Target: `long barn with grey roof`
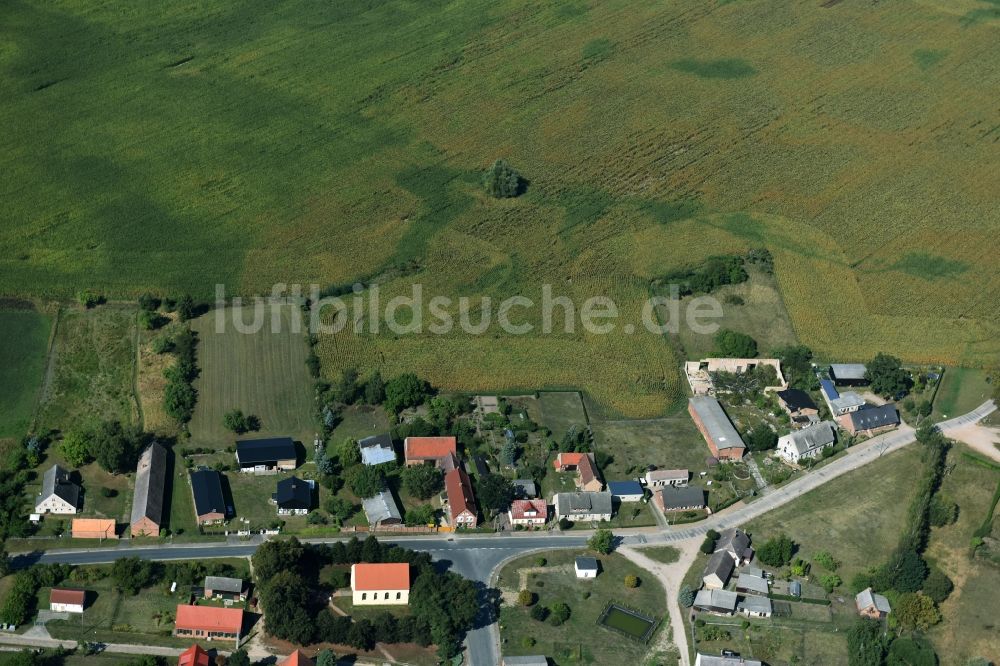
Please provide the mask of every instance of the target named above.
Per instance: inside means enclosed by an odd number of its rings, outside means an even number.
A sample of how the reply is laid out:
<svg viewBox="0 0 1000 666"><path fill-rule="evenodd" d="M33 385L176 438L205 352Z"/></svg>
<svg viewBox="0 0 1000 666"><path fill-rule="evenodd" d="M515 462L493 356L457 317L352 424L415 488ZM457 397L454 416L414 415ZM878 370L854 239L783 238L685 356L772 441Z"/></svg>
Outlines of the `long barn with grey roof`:
<svg viewBox="0 0 1000 666"><path fill-rule="evenodd" d="M721 460L741 460L746 448L743 441L726 414L721 405L715 398L707 396L696 396L689 399L689 412L696 425L703 436L711 451L713 456Z"/></svg>
<svg viewBox="0 0 1000 666"><path fill-rule="evenodd" d="M162 524L164 507L167 459L167 450L157 442L153 442L141 454L137 469L130 524L131 536L158 536Z"/></svg>

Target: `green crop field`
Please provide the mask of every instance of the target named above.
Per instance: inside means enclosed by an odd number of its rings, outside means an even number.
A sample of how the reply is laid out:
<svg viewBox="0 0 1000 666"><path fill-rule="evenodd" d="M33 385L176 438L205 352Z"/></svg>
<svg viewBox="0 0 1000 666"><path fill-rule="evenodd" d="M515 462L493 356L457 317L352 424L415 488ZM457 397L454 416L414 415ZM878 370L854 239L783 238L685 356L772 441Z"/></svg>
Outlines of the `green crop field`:
<svg viewBox="0 0 1000 666"><path fill-rule="evenodd" d="M0 338L4 341L0 348L0 437L17 437L27 433L36 402L38 390L43 378L48 340L51 322L48 316L32 310L0 311Z"/></svg>
<svg viewBox="0 0 1000 666"><path fill-rule="evenodd" d="M305 363L308 349L304 334L293 332L290 323L292 308L288 306L276 306L279 310L282 324L277 332L271 333L269 309L265 327L257 333L241 333L233 324L229 309L224 310L229 321L222 332L217 332L215 312L194 321L192 327L198 334L197 356L200 373L195 382L198 400L190 426L193 444L221 448L232 443L235 435L224 427L223 419L226 412L237 408L260 419L262 428L259 433L250 433L246 437L289 436L310 444L314 433L312 386Z"/></svg>
<svg viewBox="0 0 1000 666"><path fill-rule="evenodd" d="M764 245L774 253L777 284L796 338L826 356L860 360L885 349L914 362L980 365L1000 352L1000 270L995 197L998 61L995 46L1000 19L994 3L977 0L908 0L902 3L634 0L483 3L461 0L318 3L301 0L266 6L225 0L200 7L162 4L135 6L62 0L6 6L0 34L0 121L6 127L0 190L0 294L68 298L85 287L128 298L146 290L209 296L218 282L230 293L264 293L274 282L331 284L378 276L386 298L406 293L416 280L428 295L538 298L542 283L580 303L589 296L610 295L633 324L652 278L709 256ZM329 377L346 367L419 372L442 388L479 391L580 387L613 413L636 416L662 415L682 392L676 352L657 335L587 334L578 327L573 333L407 335L348 332L325 337L318 347ZM498 157L510 159L530 183L518 199L489 200L478 185L479 173Z"/></svg>

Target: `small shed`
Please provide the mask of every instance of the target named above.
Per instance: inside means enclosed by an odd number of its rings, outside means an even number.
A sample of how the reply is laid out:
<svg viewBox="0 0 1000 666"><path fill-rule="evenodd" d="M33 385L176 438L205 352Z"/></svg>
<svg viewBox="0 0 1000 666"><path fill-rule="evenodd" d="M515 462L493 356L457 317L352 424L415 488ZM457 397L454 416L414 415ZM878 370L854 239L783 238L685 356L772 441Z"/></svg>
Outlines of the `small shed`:
<svg viewBox="0 0 1000 666"><path fill-rule="evenodd" d="M590 557L575 557L574 566L577 578L596 578L599 570L599 562L596 558Z"/></svg>

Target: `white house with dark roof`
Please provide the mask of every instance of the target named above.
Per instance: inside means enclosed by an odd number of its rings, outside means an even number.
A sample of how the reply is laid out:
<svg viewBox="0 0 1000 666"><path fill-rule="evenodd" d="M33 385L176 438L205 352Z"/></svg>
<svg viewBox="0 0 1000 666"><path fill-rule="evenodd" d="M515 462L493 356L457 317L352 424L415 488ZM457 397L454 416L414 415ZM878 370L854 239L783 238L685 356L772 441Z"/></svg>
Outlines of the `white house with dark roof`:
<svg viewBox="0 0 1000 666"><path fill-rule="evenodd" d="M750 545L751 541L749 536L743 531L737 528L730 528L722 531L716 545L716 553L723 552L733 559L734 563L738 566L749 562L753 557L754 552Z"/></svg>
<svg viewBox="0 0 1000 666"><path fill-rule="evenodd" d="M788 462L795 464L806 458L814 459L820 456L824 448L831 446L836 442L836 425L831 421L824 421L790 433L779 438L777 445L777 451L779 456Z"/></svg>
<svg viewBox="0 0 1000 666"><path fill-rule="evenodd" d="M41 491L36 498L35 507L35 513L74 514L78 511L81 488L70 480L70 473L57 465L53 465L43 474Z"/></svg>
<svg viewBox="0 0 1000 666"><path fill-rule="evenodd" d="M725 588L735 568L734 560L725 551L716 551L709 559L704 569L702 578L703 586L707 589L721 589Z"/></svg>
<svg viewBox="0 0 1000 666"><path fill-rule="evenodd" d="M577 578L597 578L600 564L596 558L580 556L575 558L574 563L574 568Z"/></svg>
<svg viewBox="0 0 1000 666"><path fill-rule="evenodd" d="M748 659L738 656L722 656L708 655L697 653L694 666L763 666L763 662L753 659Z"/></svg>

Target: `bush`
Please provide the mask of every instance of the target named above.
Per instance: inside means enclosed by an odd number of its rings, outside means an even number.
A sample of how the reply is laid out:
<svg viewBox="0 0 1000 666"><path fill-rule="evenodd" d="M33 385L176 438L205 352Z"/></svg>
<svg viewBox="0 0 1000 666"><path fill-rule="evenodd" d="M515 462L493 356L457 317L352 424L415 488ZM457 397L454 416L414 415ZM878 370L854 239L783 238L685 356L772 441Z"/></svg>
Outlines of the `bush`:
<svg viewBox="0 0 1000 666"><path fill-rule="evenodd" d="M112 498L117 496L117 491L114 489L106 486L102 486L101 491L100 490L102 496L108 498Z"/></svg>
<svg viewBox="0 0 1000 666"><path fill-rule="evenodd" d="M522 640L522 646L527 649L528 648L532 648L536 643L535 639L529 636L525 636Z"/></svg>
<svg viewBox="0 0 1000 666"><path fill-rule="evenodd" d="M547 561L545 557L539 557L535 560L536 566L541 567L542 567L546 566L547 562Z"/></svg>
<svg viewBox="0 0 1000 666"><path fill-rule="evenodd" d="M781 534L778 537L770 539L760 546L757 555L761 562L767 565L777 567L785 566L790 562L795 550L794 542L785 534Z"/></svg>
<svg viewBox="0 0 1000 666"><path fill-rule="evenodd" d="M719 355L724 357L745 358L754 358L757 354L757 343L753 338L745 334L735 331L727 329L721 329L716 334L714 339L717 349Z"/></svg>
<svg viewBox="0 0 1000 666"><path fill-rule="evenodd" d="M487 171L484 176L483 182L486 193L495 198L510 198L518 196L521 192L524 182L520 175L506 160L498 159Z"/></svg>
<svg viewBox="0 0 1000 666"><path fill-rule="evenodd" d="M77 293L77 299L80 304L86 308L90 309L105 302L104 296L90 290L85 290Z"/></svg>
<svg viewBox="0 0 1000 666"><path fill-rule="evenodd" d="M161 299L147 292L141 295L138 299L138 303L140 308L145 311L152 312L156 311L159 307L161 303Z"/></svg>
<svg viewBox="0 0 1000 666"><path fill-rule="evenodd" d="M745 300L741 296L734 294L727 294L723 299L725 304L736 305L740 306L745 305Z"/></svg>
<svg viewBox="0 0 1000 666"><path fill-rule="evenodd" d="M522 589L518 595L518 603L522 606L528 607L534 604L536 600L536 595L528 589Z"/></svg>
<svg viewBox="0 0 1000 666"><path fill-rule="evenodd" d="M947 598L954 589L954 585L950 578L940 570L935 567L928 575L923 584L922 591L936 603L941 603Z"/></svg>
<svg viewBox="0 0 1000 666"><path fill-rule="evenodd" d="M689 608L692 607L695 599L695 593L688 584L684 584L681 588L678 595L678 600L681 606L685 608Z"/></svg>
<svg viewBox="0 0 1000 666"><path fill-rule="evenodd" d="M566 622L571 617L571 610L567 604L561 602L554 605L550 608L550 616L549 621L554 626L559 626Z"/></svg>
<svg viewBox="0 0 1000 666"><path fill-rule="evenodd" d="M548 609L544 606L538 604L531 607L530 617L535 620L540 622L544 622L549 615Z"/></svg>
<svg viewBox="0 0 1000 666"><path fill-rule="evenodd" d="M640 581L638 577L632 574L624 576L624 585L628 588L632 589L636 588L640 585Z"/></svg>

